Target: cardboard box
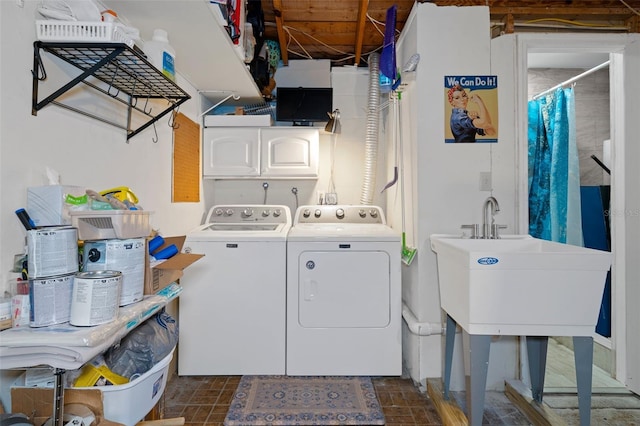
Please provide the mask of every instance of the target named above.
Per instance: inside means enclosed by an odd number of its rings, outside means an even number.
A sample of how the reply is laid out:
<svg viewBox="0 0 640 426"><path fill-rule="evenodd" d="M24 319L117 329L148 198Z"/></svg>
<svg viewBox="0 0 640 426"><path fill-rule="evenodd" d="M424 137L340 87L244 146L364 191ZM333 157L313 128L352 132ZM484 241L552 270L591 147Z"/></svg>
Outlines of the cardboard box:
<svg viewBox="0 0 640 426"><path fill-rule="evenodd" d="M149 251L146 251L145 268L145 279L144 294L154 294L163 288L182 277L184 269L205 255L203 254L182 253L182 249L186 236L178 236L174 237L163 237L165 242L158 250L161 250L174 243L178 249L178 254L162 262L151 267Z"/></svg>
<svg viewBox="0 0 640 426"><path fill-rule="evenodd" d="M53 415L53 389L49 388L31 388L13 387L11 390L12 413L23 413L29 416L33 416L34 424L38 425L43 424ZM81 404L90 409L95 416L97 425L102 426L118 426L123 424L110 421L104 418L103 399L102 392L98 389L85 389L81 390L73 389L64 389L64 402L65 406L69 404Z"/></svg>
<svg viewBox="0 0 640 426"><path fill-rule="evenodd" d="M86 188L78 186L60 185L45 185L47 186L31 187L27 187L27 211L36 226L44 226L67 225L71 224L70 211L69 207L65 202L66 195L69 194L75 197L86 195Z"/></svg>

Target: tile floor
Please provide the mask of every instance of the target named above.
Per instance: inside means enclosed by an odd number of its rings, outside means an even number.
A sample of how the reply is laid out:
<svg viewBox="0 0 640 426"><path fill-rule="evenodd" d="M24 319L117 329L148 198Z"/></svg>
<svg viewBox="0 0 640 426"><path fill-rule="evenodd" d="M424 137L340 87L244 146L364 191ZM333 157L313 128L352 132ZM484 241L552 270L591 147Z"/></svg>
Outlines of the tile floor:
<svg viewBox="0 0 640 426"><path fill-rule="evenodd" d="M186 426L206 426L222 425L234 393L240 380L240 376L188 376L180 377L173 375L168 382L164 397L163 418L184 417ZM416 387L411 379L398 377L381 377L372 379L386 419L386 426L424 426L443 425L432 401L426 394ZM616 396L617 401L611 401L611 395L594 395L592 406L592 424L600 426L640 426L640 398L634 395ZM502 392L486 392L483 425L498 426L532 425L524 415L514 406ZM566 422L568 426L579 425L576 395L563 396L570 402L562 401L549 394L546 400ZM460 407L466 406L464 392L451 392Z"/></svg>
<svg viewBox="0 0 640 426"><path fill-rule="evenodd" d="M198 426L209 425L222 425L234 393L241 376L173 376L169 381L165 392L164 418L184 417L186 425ZM427 395L416 387L411 379L396 377L381 377L372 379L385 416L387 426L422 426L443 425L433 403ZM530 425L509 402L502 393L492 392L493 396L488 396L486 401L491 402L491 407L486 410L483 423L490 425ZM456 399L465 397L463 393L455 395Z"/></svg>

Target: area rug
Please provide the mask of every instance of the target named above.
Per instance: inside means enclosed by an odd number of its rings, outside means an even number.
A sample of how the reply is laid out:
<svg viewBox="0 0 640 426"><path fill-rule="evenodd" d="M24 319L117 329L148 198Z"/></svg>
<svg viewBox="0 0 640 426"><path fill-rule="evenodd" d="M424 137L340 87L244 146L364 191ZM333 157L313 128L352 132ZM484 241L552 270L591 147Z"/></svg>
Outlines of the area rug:
<svg viewBox="0 0 640 426"><path fill-rule="evenodd" d="M285 376L263 375L255 376L249 375L241 378L224 422L224 426L285 425L312 425L316 426L331 425L384 425L385 419L370 377L336 376Z"/></svg>

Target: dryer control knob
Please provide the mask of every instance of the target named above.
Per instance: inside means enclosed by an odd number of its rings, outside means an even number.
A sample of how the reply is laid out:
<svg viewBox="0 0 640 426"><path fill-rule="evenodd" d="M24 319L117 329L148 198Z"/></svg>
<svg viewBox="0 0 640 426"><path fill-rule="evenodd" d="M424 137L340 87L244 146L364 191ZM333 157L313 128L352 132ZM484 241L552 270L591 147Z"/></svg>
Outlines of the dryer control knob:
<svg viewBox="0 0 640 426"><path fill-rule="evenodd" d="M370 212L371 217L376 218L378 215L378 211L374 209L371 209Z"/></svg>
<svg viewBox="0 0 640 426"><path fill-rule="evenodd" d="M320 217L322 213L320 209L316 209L314 213L314 215L317 219L318 218Z"/></svg>
<svg viewBox="0 0 640 426"><path fill-rule="evenodd" d="M305 209L302 214L304 218L308 218L310 215L310 211L309 209Z"/></svg>
<svg viewBox="0 0 640 426"><path fill-rule="evenodd" d="M361 218L365 218L366 216L366 211L364 209L360 209L359 211L359 215Z"/></svg>
<svg viewBox="0 0 640 426"><path fill-rule="evenodd" d="M224 216L232 216L234 212L234 210L232 209L227 209L224 214L226 215Z"/></svg>
<svg viewBox="0 0 640 426"><path fill-rule="evenodd" d="M241 216L242 214L242 217L248 218L252 216L253 214L253 210L249 208L247 208L243 210Z"/></svg>
<svg viewBox="0 0 640 426"><path fill-rule="evenodd" d="M343 219L345 217L345 213L344 209L340 208L336 210L336 217L339 219Z"/></svg>
<svg viewBox="0 0 640 426"><path fill-rule="evenodd" d="M268 210L263 210L262 212L262 216L264 217L268 217L270 215L270 211ZM274 211L274 215L275 217L275 213Z"/></svg>
<svg viewBox="0 0 640 426"><path fill-rule="evenodd" d="M273 216L275 217L279 217L281 215L281 211L280 209L276 209L275 211L274 209Z"/></svg>
<svg viewBox="0 0 640 426"><path fill-rule="evenodd" d="M215 211L215 213L217 216L221 216L223 213L224 212L223 209L219 208L218 207Z"/></svg>

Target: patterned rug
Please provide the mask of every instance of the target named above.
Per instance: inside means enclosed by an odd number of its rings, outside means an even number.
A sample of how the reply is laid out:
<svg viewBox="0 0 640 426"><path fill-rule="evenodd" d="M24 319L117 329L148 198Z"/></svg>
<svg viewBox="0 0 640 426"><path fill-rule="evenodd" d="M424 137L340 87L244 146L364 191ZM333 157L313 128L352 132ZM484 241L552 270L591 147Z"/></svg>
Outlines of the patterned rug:
<svg viewBox="0 0 640 426"><path fill-rule="evenodd" d="M384 425L385 419L370 377L332 376L275 376L242 376L224 422L224 426L285 425Z"/></svg>

